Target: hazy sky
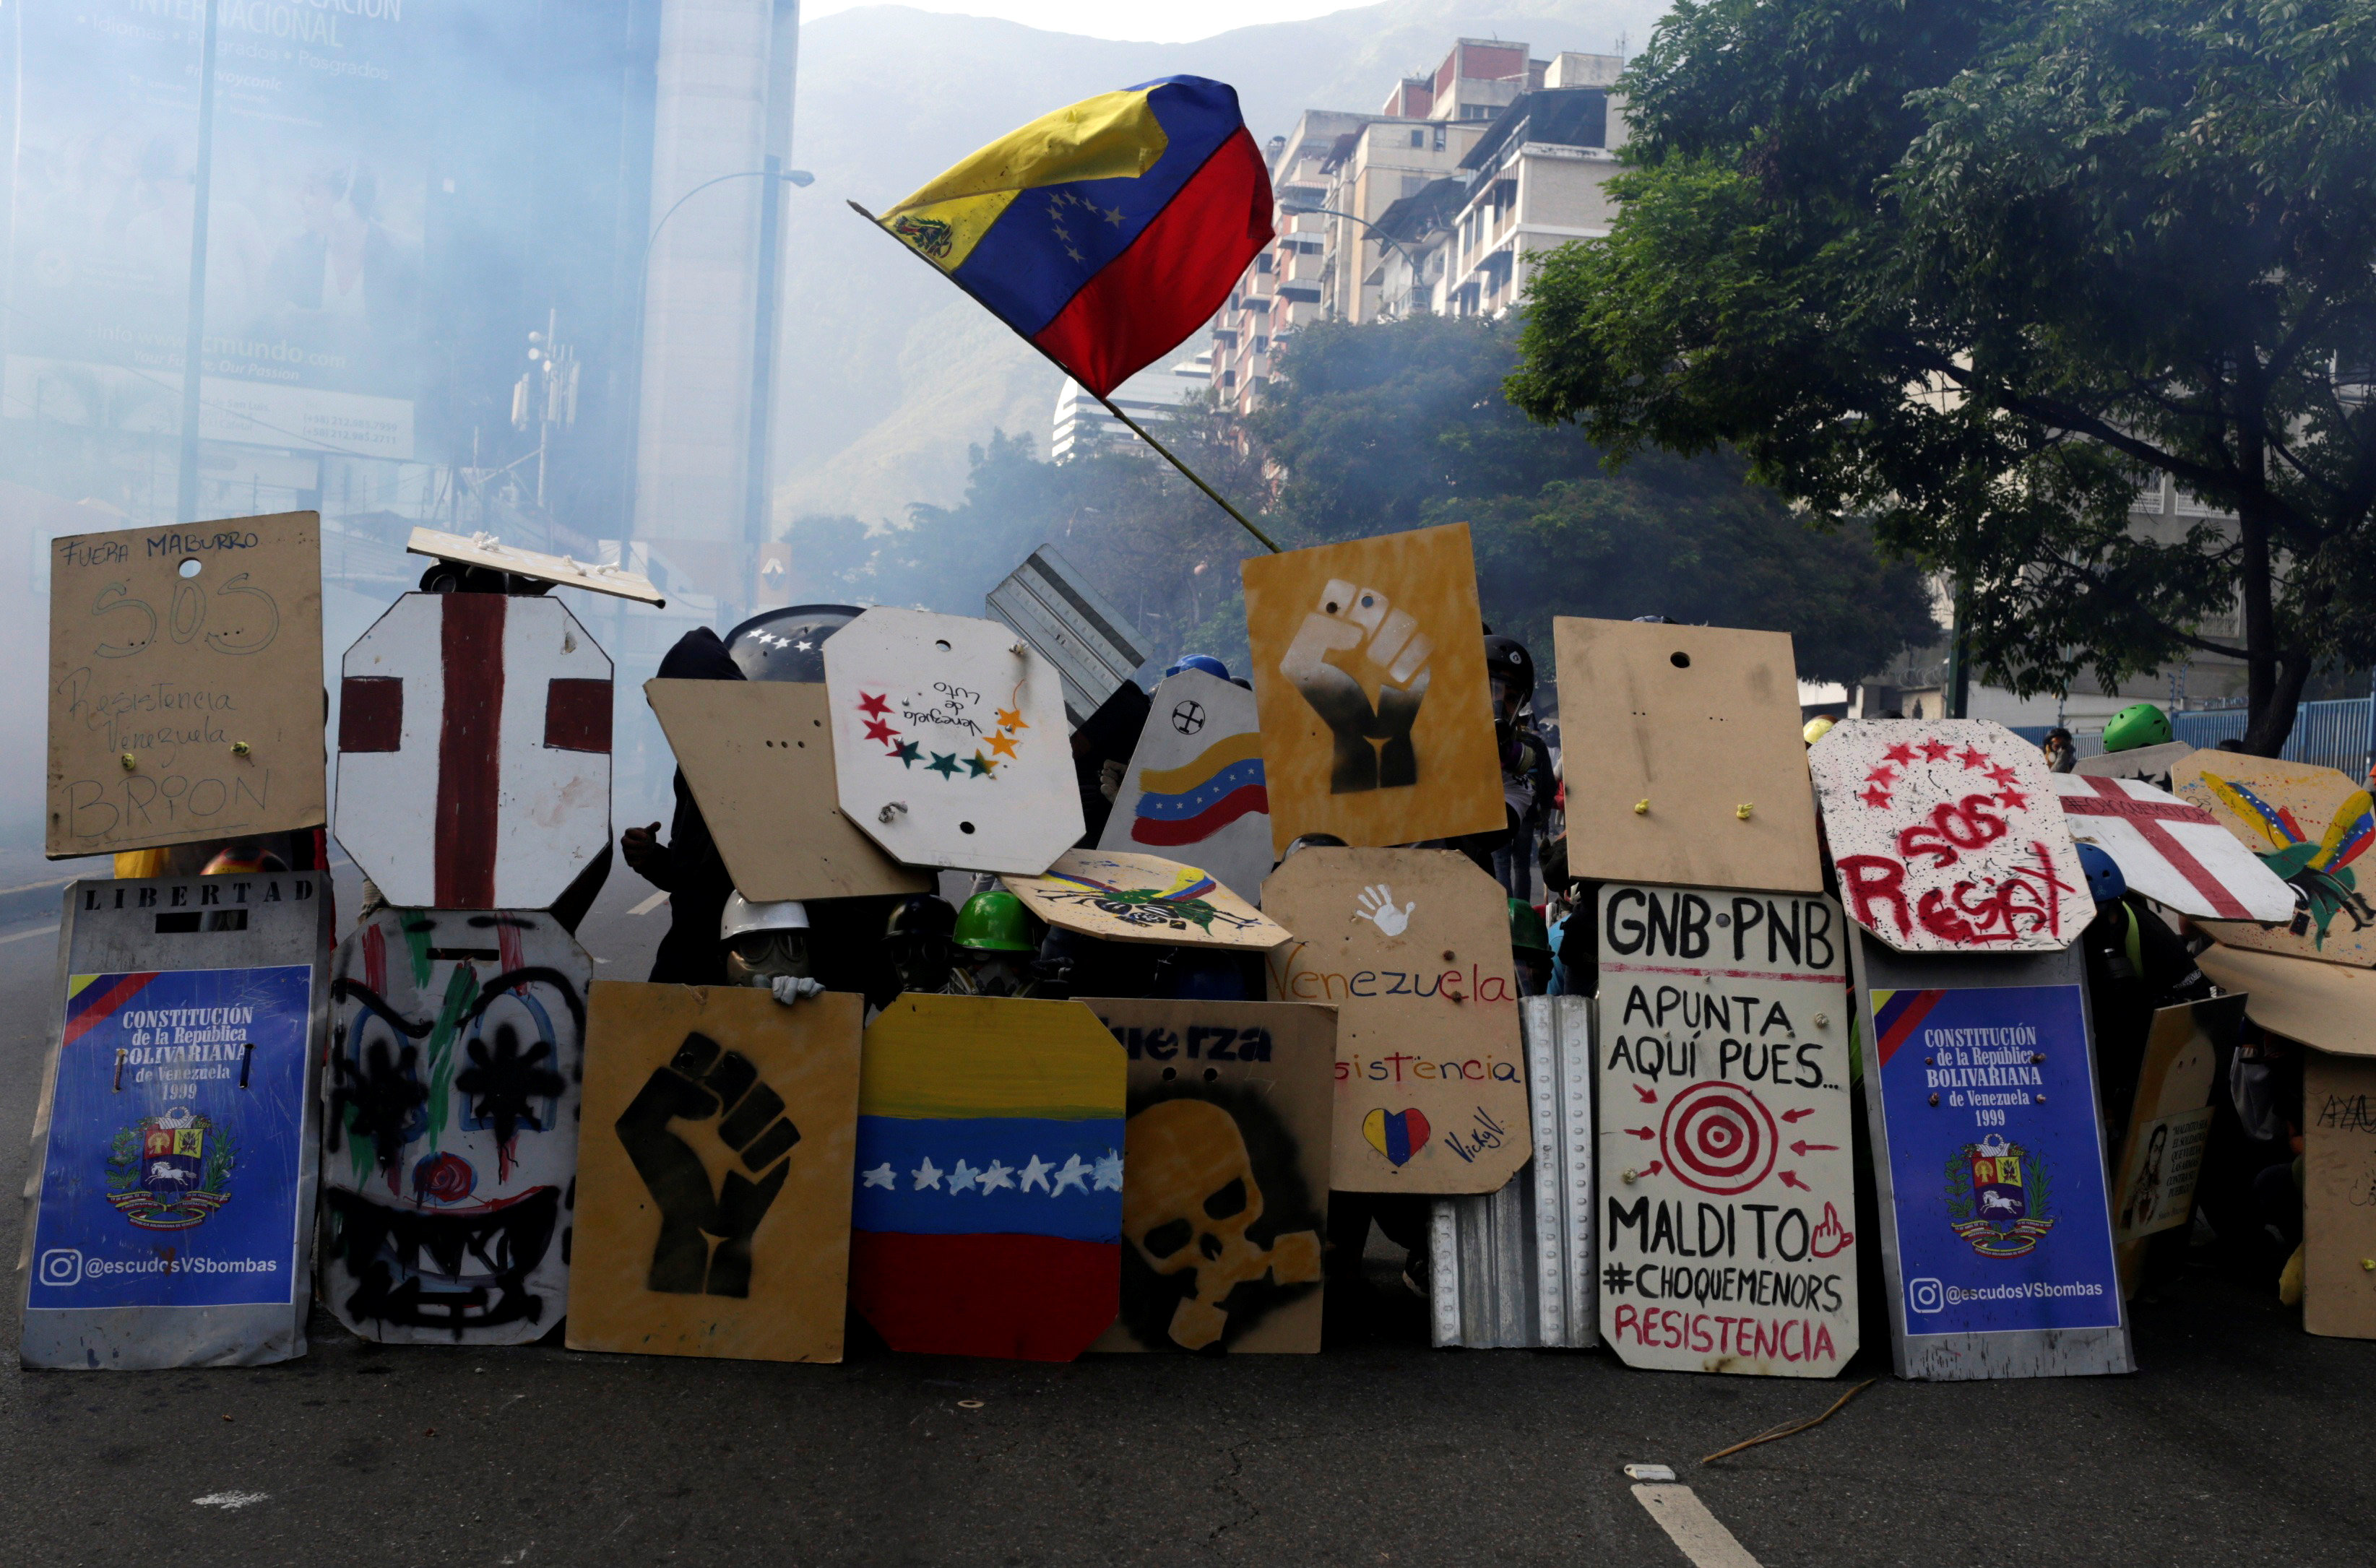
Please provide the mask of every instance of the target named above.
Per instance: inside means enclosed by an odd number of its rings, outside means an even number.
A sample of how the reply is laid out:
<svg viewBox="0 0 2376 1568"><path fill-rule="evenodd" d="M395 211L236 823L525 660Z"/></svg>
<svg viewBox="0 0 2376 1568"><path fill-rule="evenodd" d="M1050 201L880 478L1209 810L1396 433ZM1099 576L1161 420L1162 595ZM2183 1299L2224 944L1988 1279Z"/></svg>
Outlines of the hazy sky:
<svg viewBox="0 0 2376 1568"><path fill-rule="evenodd" d="M1039 29L1111 39L1179 42L1207 37L1242 26L1301 19L1344 9L1363 0L1206 0L1194 6L1172 0L897 0L917 8L938 12L998 18ZM802 19L812 20L869 3L873 0L802 0Z"/></svg>

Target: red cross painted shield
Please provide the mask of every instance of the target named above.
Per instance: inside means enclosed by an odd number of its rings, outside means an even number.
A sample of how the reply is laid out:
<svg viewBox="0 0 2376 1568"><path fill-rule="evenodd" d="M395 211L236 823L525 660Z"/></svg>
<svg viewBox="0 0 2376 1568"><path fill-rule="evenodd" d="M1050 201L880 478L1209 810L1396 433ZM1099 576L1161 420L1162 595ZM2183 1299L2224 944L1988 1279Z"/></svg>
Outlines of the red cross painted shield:
<svg viewBox="0 0 2376 1568"><path fill-rule="evenodd" d="M605 848L610 831L612 662L562 603L551 599L477 593L411 593L403 597L344 655L335 828L339 842L392 906L447 909L539 909L550 907Z"/></svg>

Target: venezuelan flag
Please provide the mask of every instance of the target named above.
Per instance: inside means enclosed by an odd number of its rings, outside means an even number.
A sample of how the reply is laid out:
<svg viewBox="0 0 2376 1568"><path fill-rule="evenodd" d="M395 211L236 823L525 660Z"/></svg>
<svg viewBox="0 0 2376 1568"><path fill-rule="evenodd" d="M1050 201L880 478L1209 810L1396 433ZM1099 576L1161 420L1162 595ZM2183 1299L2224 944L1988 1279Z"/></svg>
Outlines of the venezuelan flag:
<svg viewBox="0 0 2376 1568"><path fill-rule="evenodd" d="M1158 847L1199 843L1246 814L1268 812L1266 783L1258 731L1245 731L1221 739L1188 763L1170 769L1147 769L1141 777L1142 792L1135 805L1130 837L1135 841Z"/></svg>
<svg viewBox="0 0 2376 1568"><path fill-rule="evenodd" d="M910 994L901 996L867 1028L861 1068L850 1263L852 1303L894 1349L928 1353L1067 1361L1087 1348L1113 1319L1119 1303L1125 1059L1111 1033L1080 1004Z"/></svg>
<svg viewBox="0 0 2376 1568"><path fill-rule="evenodd" d="M1212 315L1255 255L1273 238L1268 172L1242 120L1234 89L1203 77L1172 77L1087 99L1042 117L975 152L876 220L1100 397L1177 344Z"/></svg>

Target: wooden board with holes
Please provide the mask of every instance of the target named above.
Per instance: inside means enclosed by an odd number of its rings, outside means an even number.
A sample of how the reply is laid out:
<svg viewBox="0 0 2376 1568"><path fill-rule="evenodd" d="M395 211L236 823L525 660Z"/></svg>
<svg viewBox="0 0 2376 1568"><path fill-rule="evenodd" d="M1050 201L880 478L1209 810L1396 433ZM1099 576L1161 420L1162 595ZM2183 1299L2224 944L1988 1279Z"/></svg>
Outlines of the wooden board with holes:
<svg viewBox="0 0 2376 1568"><path fill-rule="evenodd" d="M1083 998L1124 1048L1128 1058L1121 1312L1093 1350L1316 1353L1322 1348L1322 1254L1325 1239L1335 1099L1335 1008L1304 1004Z"/></svg>
<svg viewBox="0 0 2376 1568"><path fill-rule="evenodd" d="M1353 845L1400 844L1501 829L1505 824L1468 526L1455 524L1246 559L1241 564L1274 854L1301 834L1329 832Z"/></svg>
<svg viewBox="0 0 2376 1568"><path fill-rule="evenodd" d="M786 1007L760 988L686 987L604 981L591 988L578 1158L577 1223L566 1339L571 1349L793 1361L838 1361L842 1358L863 998L832 992Z"/></svg>
<svg viewBox="0 0 2376 1568"><path fill-rule="evenodd" d="M1580 878L1807 892L1822 889L1813 803L1809 786L1791 638L1785 633L1562 617L1552 624L1563 731L1591 743L1569 746L1565 756L1571 873Z"/></svg>
<svg viewBox="0 0 2376 1568"><path fill-rule="evenodd" d="M1834 727L1806 754L1847 917L1895 950L1909 953L2046 953L2066 949L2093 917L2094 906L2070 827L2038 749L1990 720L1847 720Z"/></svg>
<svg viewBox="0 0 2376 1568"><path fill-rule="evenodd" d="M298 512L189 525L75 535L50 541L50 664L45 855L53 859L227 838L321 826L327 819L318 513Z"/></svg>
<svg viewBox="0 0 2376 1568"><path fill-rule="evenodd" d="M578 563L573 559L507 546L493 538L464 536L417 527L411 530L407 546L408 552L470 566L477 566L664 608L666 600L647 578L616 566Z"/></svg>
<svg viewBox="0 0 2376 1568"><path fill-rule="evenodd" d="M2248 998L2228 995L2156 1010L2147 1037L2128 1124L2120 1146L2112 1201L2117 1259L2124 1298L2134 1294L2147 1236L2188 1223L2213 1115L2211 1101L2218 1044L2234 1047Z"/></svg>
<svg viewBox="0 0 2376 1568"><path fill-rule="evenodd" d="M1042 876L1006 876L1002 882L1041 921L1100 939L1196 947L1268 950L1289 939L1289 932L1202 870L1158 856L1074 849L1064 851Z"/></svg>
<svg viewBox="0 0 2376 1568"><path fill-rule="evenodd" d="M931 875L897 863L844 816L836 800L826 688L821 683L654 680L644 689L739 890L753 902L766 902L929 891Z"/></svg>
<svg viewBox="0 0 2376 1568"><path fill-rule="evenodd" d="M1338 1006L1336 1107L1331 1185L1338 1190L1447 1194L1497 1191L1530 1157L1529 1110L1506 897L1493 879L1457 852L1432 849L1317 848L1300 850L1265 882L1264 909L1296 935L1265 958L1271 1000L1331 1003Z"/></svg>
<svg viewBox="0 0 2376 1568"><path fill-rule="evenodd" d="M2310 764L2203 749L2178 762L2171 771L2173 792L2181 800L2205 809L2293 890L2295 905L2289 922L2267 926L2208 920L2198 922L2223 944L2359 967L2376 967L2376 908L2362 886L2358 862L2376 837L2376 809L2368 788L2337 770Z"/></svg>
<svg viewBox="0 0 2376 1568"><path fill-rule="evenodd" d="M2312 1051L2305 1053L2303 1067L2304 1167L2303 1221L2304 1234L2303 1327L2311 1334L2364 1339L2376 1338L2376 1062Z"/></svg>
<svg viewBox="0 0 2376 1568"><path fill-rule="evenodd" d="M1084 835L1085 824L1070 753L1063 688L1055 666L996 621L877 607L845 625L824 645L838 803L844 814L891 857L909 865L1038 874Z"/></svg>

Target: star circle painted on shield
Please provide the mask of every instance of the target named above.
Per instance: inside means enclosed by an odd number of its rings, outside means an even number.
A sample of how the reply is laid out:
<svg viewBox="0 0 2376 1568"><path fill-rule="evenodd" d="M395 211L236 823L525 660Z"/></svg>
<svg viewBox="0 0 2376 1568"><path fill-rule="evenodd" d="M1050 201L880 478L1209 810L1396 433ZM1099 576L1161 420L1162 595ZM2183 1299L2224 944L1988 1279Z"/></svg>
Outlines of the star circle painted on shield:
<svg viewBox="0 0 2376 1568"><path fill-rule="evenodd" d="M995 778L1001 766L1017 758L1017 748L1022 742L1021 731L1030 728L1017 708L996 708L997 728L982 735L972 754L928 752L920 742L907 738L897 720L899 706L888 693L877 694L861 690L856 707L866 741L883 743L885 760L897 760L906 771L919 766L947 778Z"/></svg>

